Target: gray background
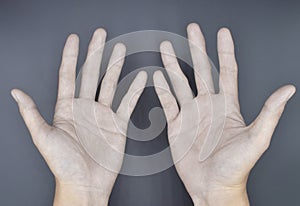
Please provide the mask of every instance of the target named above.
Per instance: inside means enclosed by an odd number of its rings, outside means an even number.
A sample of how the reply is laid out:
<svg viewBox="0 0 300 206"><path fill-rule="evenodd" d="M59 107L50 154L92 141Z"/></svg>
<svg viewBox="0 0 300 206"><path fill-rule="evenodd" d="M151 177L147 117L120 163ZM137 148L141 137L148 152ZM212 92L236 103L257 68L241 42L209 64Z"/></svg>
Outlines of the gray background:
<svg viewBox="0 0 300 206"><path fill-rule="evenodd" d="M81 47L79 65L83 64L88 42L94 29L100 26L107 29L109 39L128 32L147 29L165 30L185 36L185 26L192 21L199 22L206 37L209 55L217 66L216 43L216 31L223 26L231 28L235 41L237 58L239 65L239 84L241 109L247 123L251 122L258 113L265 100L273 90L286 83L292 83L300 88L300 68L299 64L300 54L300 3L296 1L229 1L219 0L185 1L181 0L169 1L154 0L150 1L81 1L77 0L43 1L0 0L0 126L0 205L51 205L54 194L54 179L45 162L33 144L29 134L18 112L17 107L10 95L10 89L14 87L22 88L34 98L41 112L47 120L51 122L56 98L58 69L62 47L67 35L72 32L79 34ZM248 191L252 205L260 206L264 205L299 205L300 171L299 147L300 143L299 131L300 113L300 95L298 92L289 103L274 134L271 146L252 171L248 183ZM191 205L193 205L174 168L171 168L158 174L144 177L131 177L119 175L110 199L110 206L116 206ZM150 125L146 117L150 108L159 104L153 89L147 88L132 117L137 126L144 128ZM151 154L167 146L166 131L157 138L149 142L128 141L127 152L133 154ZM139 58L128 58L121 76L138 67L150 65L161 64L158 54L149 54Z"/></svg>

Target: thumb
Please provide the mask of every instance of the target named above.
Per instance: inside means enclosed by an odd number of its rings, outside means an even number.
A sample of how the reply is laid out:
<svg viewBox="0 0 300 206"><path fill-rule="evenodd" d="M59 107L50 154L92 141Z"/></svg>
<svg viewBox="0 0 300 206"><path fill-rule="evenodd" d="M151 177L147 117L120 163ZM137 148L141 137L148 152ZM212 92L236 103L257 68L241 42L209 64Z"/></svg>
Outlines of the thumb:
<svg viewBox="0 0 300 206"><path fill-rule="evenodd" d="M20 113L24 121L32 136L34 142L36 143L38 137L45 136L45 135L50 129L50 127L43 118L40 114L34 102L29 95L28 95L22 91L17 89L12 89L11 94L14 99L17 103L19 108Z"/></svg>
<svg viewBox="0 0 300 206"><path fill-rule="evenodd" d="M287 85L280 88L276 91L268 98L263 107L260 113L254 122L250 125L252 137L256 139L255 142L260 145L265 149L267 149L270 143L272 135L284 110L285 106L288 101L293 95L295 93L296 89L293 85Z"/></svg>

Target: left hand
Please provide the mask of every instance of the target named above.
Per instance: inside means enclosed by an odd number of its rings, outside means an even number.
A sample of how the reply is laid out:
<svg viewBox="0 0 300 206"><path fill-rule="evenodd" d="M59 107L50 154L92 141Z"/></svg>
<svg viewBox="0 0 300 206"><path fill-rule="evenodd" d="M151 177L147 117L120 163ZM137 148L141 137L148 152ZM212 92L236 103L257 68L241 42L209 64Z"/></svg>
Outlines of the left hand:
<svg viewBox="0 0 300 206"><path fill-rule="evenodd" d="M249 204L246 191L246 185L249 172L263 153L269 146L272 135L287 102L295 92L294 86L288 85L279 89L269 97L259 116L250 125L246 125L240 112L238 97L238 88L237 75L238 69L234 54L234 44L229 30L224 28L218 32L218 51L220 70L219 84L221 92L215 93L213 83L210 64L205 49L205 41L198 24L190 24L187 29L193 63L198 95L194 96L186 78L178 63L171 43L165 41L161 45L161 54L163 62L169 76L180 106L178 107L176 100L170 91L168 84L160 71L155 72L154 77L155 88L168 121L168 135L172 154L177 171L191 197L196 205L235 205L240 206ZM204 146L205 139L208 134L218 134L217 130L223 127L223 121L213 121L211 126L211 119L219 120L225 113L225 124L218 144L209 157L199 162L199 155ZM193 137L194 134L196 138L190 149L180 160L181 151ZM212 104L214 108L214 113L211 109ZM195 114L200 114L195 118Z"/></svg>

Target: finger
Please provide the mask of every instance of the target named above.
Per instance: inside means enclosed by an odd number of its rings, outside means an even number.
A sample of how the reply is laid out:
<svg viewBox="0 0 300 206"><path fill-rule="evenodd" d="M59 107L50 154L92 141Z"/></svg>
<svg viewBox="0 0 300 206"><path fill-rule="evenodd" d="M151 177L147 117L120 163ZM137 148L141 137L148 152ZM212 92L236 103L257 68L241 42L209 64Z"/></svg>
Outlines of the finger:
<svg viewBox="0 0 300 206"><path fill-rule="evenodd" d="M110 59L106 73L101 84L101 87L99 95L98 101L107 106L111 106L115 92L117 87L118 81L124 61L125 56L126 52L126 48L124 44L120 43L116 44L113 50L112 55Z"/></svg>
<svg viewBox="0 0 300 206"><path fill-rule="evenodd" d="M162 72L160 71L156 71L153 76L155 90L157 94L161 104L166 116L167 122L169 122L173 120L178 114L179 113L179 109L175 98L172 94L167 82Z"/></svg>
<svg viewBox="0 0 300 206"><path fill-rule="evenodd" d="M62 60L59 72L59 76L58 95L58 101L61 99L72 98L74 97L75 87L75 83L76 67L79 48L79 39L77 35L73 34L71 34L68 38L65 44L62 56Z"/></svg>
<svg viewBox="0 0 300 206"><path fill-rule="evenodd" d="M238 69L237 64L235 59L234 48L234 43L231 35L229 30L227 28L223 28L219 30L218 35L218 51L220 70L220 92L224 94L226 99L226 103L229 105L234 105L234 107L230 106L226 108L232 108L238 110L236 111L240 111L239 105L238 94L238 78L237 80L238 73ZM228 111L231 112L233 111Z"/></svg>
<svg viewBox="0 0 300 206"><path fill-rule="evenodd" d="M141 95L145 87L147 80L147 72L143 71L142 71L140 72L139 72L134 80L130 86L127 93L124 96L117 111L118 116L119 115L127 121L129 121L131 115L137 103L137 102Z"/></svg>
<svg viewBox="0 0 300 206"><path fill-rule="evenodd" d="M288 100L292 97L296 90L294 86L290 85L287 85L282 87L273 93L268 99L262 109L259 115L253 123L249 126L251 129L251 133L254 139L254 142L266 149L268 148L272 135L284 110L284 108Z"/></svg>
<svg viewBox="0 0 300 206"><path fill-rule="evenodd" d="M193 98L193 94L188 82L188 81L181 69L179 65L173 48L171 43L167 41L163 41L165 42L162 42L160 47L161 55L164 66L166 69L171 80L172 84L173 87L179 102L182 105L184 102Z"/></svg>
<svg viewBox="0 0 300 206"><path fill-rule="evenodd" d="M89 45L87 57L82 69L82 76L80 90L79 94L79 98L91 99L95 99L96 92L98 84L99 75L101 62L102 58L106 36L106 33L104 29L100 28L94 32L93 36Z"/></svg>
<svg viewBox="0 0 300 206"><path fill-rule="evenodd" d="M48 125L40 114L34 102L31 98L31 97L26 94L22 91L17 89L12 89L11 94L17 103L19 108L20 113L24 121L32 136L34 142L37 143L37 141L41 138L46 136L47 132L49 132L51 127Z"/></svg>
<svg viewBox="0 0 300 206"><path fill-rule="evenodd" d="M197 89L199 94L207 94L207 92L214 93L214 87L211 70L211 66L207 55L206 50L205 40L203 35L198 24L194 23L188 24L187 31L192 60L194 68L195 78Z"/></svg>

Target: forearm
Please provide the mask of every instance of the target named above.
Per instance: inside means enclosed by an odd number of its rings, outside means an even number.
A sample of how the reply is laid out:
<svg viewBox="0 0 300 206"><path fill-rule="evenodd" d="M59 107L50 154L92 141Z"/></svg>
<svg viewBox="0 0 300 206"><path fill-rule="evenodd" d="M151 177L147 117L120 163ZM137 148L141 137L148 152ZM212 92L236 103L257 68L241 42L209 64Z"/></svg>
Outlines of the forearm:
<svg viewBox="0 0 300 206"><path fill-rule="evenodd" d="M83 186L65 185L58 182L56 182L55 196L53 205L56 206L71 206L69 205L76 206L107 206L108 204L109 196L105 195L102 195L100 191L99 190L95 188L91 188Z"/></svg>
<svg viewBox="0 0 300 206"><path fill-rule="evenodd" d="M201 197L192 197L195 206L249 206L249 202L247 194L246 189L241 189L243 190L227 190L215 192L209 192Z"/></svg>

